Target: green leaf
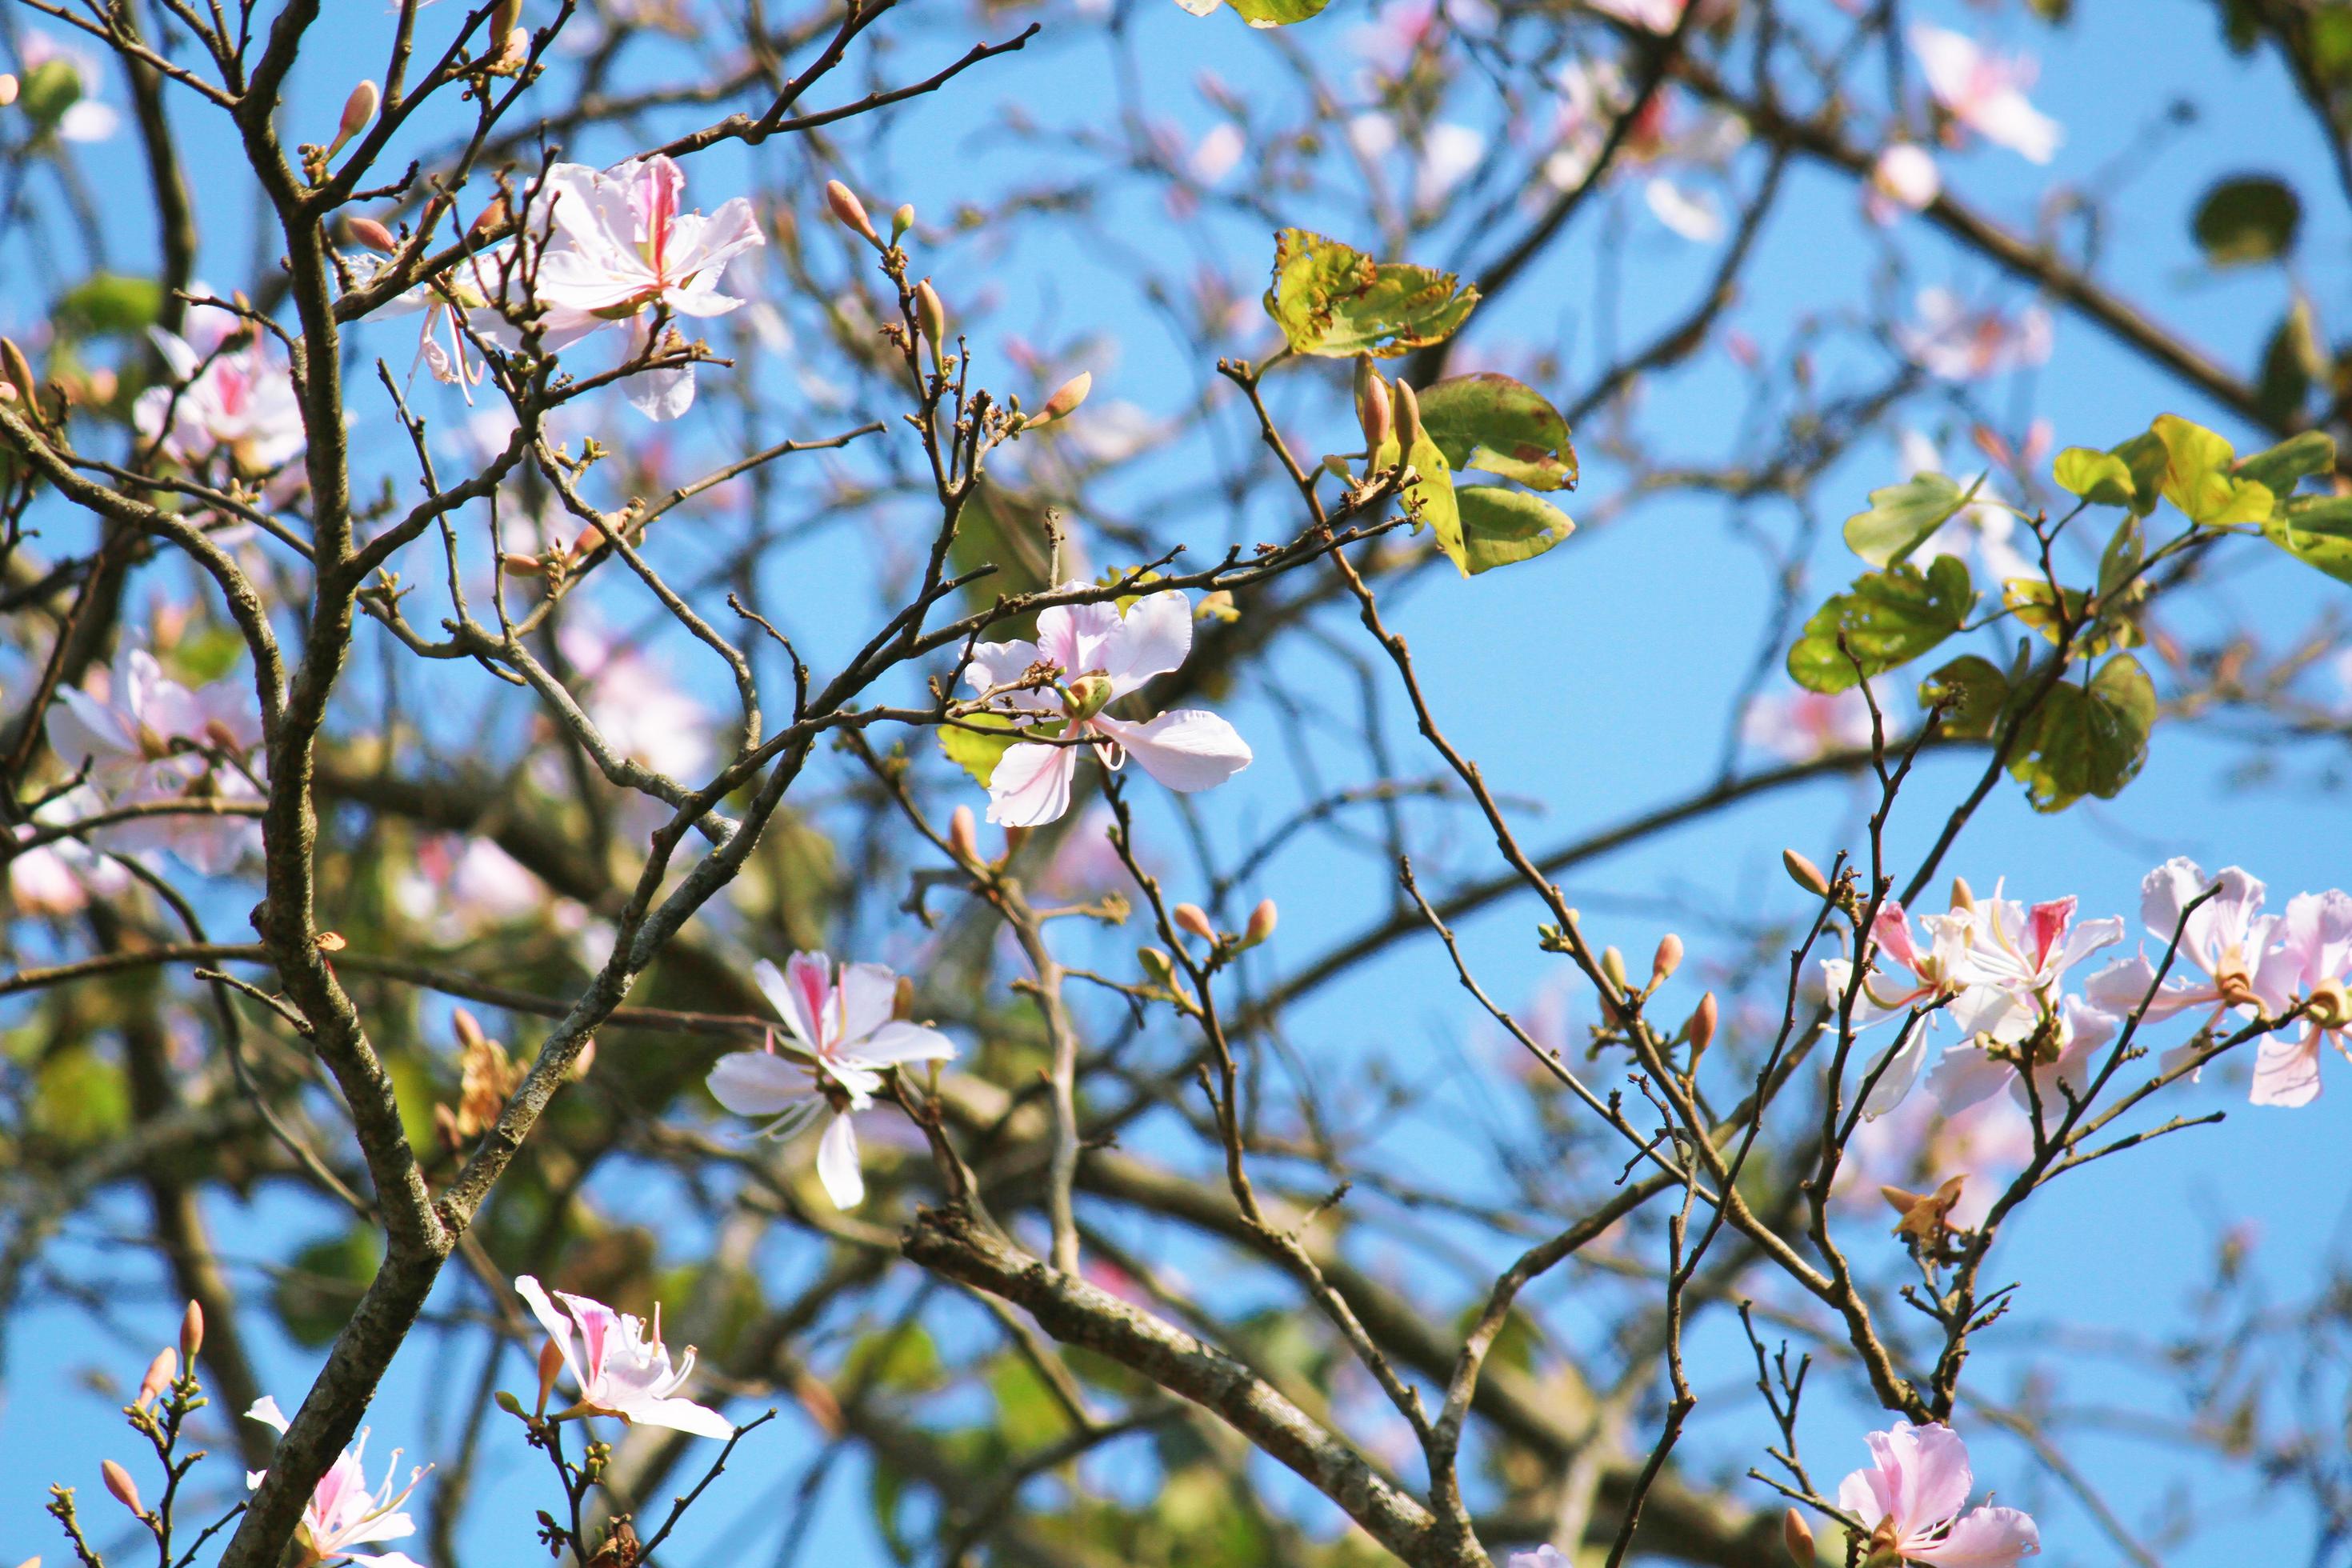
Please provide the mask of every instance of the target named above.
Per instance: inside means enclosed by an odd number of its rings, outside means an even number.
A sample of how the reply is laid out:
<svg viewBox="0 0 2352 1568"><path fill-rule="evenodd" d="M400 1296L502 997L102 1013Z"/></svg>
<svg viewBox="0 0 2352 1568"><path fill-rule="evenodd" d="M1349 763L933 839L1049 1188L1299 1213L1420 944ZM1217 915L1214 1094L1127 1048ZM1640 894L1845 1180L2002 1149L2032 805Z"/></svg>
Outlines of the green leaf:
<svg viewBox="0 0 2352 1568"><path fill-rule="evenodd" d="M1507 375L1486 373L1445 378L1419 392L1418 403L1423 427L1455 470L1474 468L1542 491L1573 487L1578 478L1578 464L1567 422L1541 395Z"/></svg>
<svg viewBox="0 0 2352 1568"><path fill-rule="evenodd" d="M2053 595L2048 583L2032 578L2014 578L2004 583L2003 602L2021 623L2038 632L2047 641L2055 644L2059 639L2061 619L2057 606L2063 603L2065 624L2075 627L2074 650L2089 658L2116 648L2137 646L2144 639L2130 614L2145 597L2144 587L2127 595L2115 605L2101 605L2101 617L2095 626L2086 625L2091 616L2091 595L2084 589L2064 587L2063 596Z"/></svg>
<svg viewBox="0 0 2352 1568"><path fill-rule="evenodd" d="M1424 524L1432 529L1438 547L1466 578L1474 570L1465 542L1457 496L1444 455L1424 432L1407 458L1417 477L1402 490L1402 498L1417 531Z"/></svg>
<svg viewBox="0 0 2352 1568"><path fill-rule="evenodd" d="M1860 577L1847 592L1832 597L1811 617L1787 659L1788 671L1801 686L1825 694L1853 687L1862 679L1905 663L1941 643L1963 626L1976 598L1965 563L1955 556L1939 556L1925 572L1907 563Z"/></svg>
<svg viewBox="0 0 2352 1568"><path fill-rule="evenodd" d="M2302 478L2327 472L2335 467L2336 451L2333 438L2322 431L2305 431L2236 464L2233 472L2238 478L2260 483L2281 503L2292 495Z"/></svg>
<svg viewBox="0 0 2352 1568"><path fill-rule="evenodd" d="M2308 405L2313 387L2327 374L2327 364L2309 301L2298 294L2267 341L2258 372L2255 389L2257 405L2263 417L2273 424L2297 423Z"/></svg>
<svg viewBox="0 0 2352 1568"><path fill-rule="evenodd" d="M2138 494L2130 466L2118 455L2081 447L2071 447L2060 452L2053 462L2053 479L2063 489L2098 505L2133 506Z"/></svg>
<svg viewBox="0 0 2352 1568"><path fill-rule="evenodd" d="M144 331L158 321L163 301L162 286L156 279L101 272L86 279L59 300L54 309L54 319L60 333L70 337L126 336Z"/></svg>
<svg viewBox="0 0 2352 1568"><path fill-rule="evenodd" d="M2271 490L2258 481L2233 477L2234 452L2230 443L2218 434L2174 415L2158 416L2150 431L2164 446L2168 459L2161 493L2195 523L2216 527L2266 521L2275 505Z"/></svg>
<svg viewBox="0 0 2352 1568"><path fill-rule="evenodd" d="M1271 285L1264 298L1265 310L1282 330L1293 353L1348 358L1360 353L1378 357L1394 357L1444 340L1461 326L1479 299L1476 288L1461 285L1454 275L1398 262L1377 263L1356 250L1311 231L1289 227L1279 232Z"/></svg>
<svg viewBox="0 0 2352 1568"><path fill-rule="evenodd" d="M1902 562L1972 499L1984 481L1982 475L1965 492L1950 477L1927 471L1899 484L1869 491L1871 509L1846 519L1843 538L1856 554L1874 566L1884 568Z"/></svg>
<svg viewBox="0 0 2352 1568"><path fill-rule="evenodd" d="M2314 498L2293 499L2263 525L2265 537L2289 554L2339 581L2352 584L2352 498Z"/></svg>
<svg viewBox="0 0 2352 1568"><path fill-rule="evenodd" d="M92 1144L119 1134L128 1126L131 1108L127 1078L121 1065L84 1045L74 1045L48 1053L40 1062L34 1076L28 1110L31 1124L46 1136L72 1146Z"/></svg>
<svg viewBox="0 0 2352 1568"><path fill-rule="evenodd" d="M288 1270L278 1276L271 1289L273 1305L289 1337L304 1348L318 1349L332 1342L346 1324L377 1271L382 1250L373 1227L355 1224L338 1236L312 1242L297 1251Z"/></svg>
<svg viewBox="0 0 2352 1568"><path fill-rule="evenodd" d="M2104 600L2132 581L2145 557L2145 540L2141 520L2127 516L2115 531L2102 554L2097 592Z"/></svg>
<svg viewBox="0 0 2352 1568"><path fill-rule="evenodd" d="M940 750L949 759L961 768L983 789L990 786L995 767L1005 752L1028 732L1043 738L1058 735L1062 726L1058 721L1025 728L1016 726L1010 718L992 711L967 715L956 724L941 725L937 730Z"/></svg>
<svg viewBox="0 0 2352 1568"><path fill-rule="evenodd" d="M1313 17L1324 9L1329 0L1227 0L1234 10L1244 17L1253 27L1266 28L1292 24Z"/></svg>
<svg viewBox="0 0 2352 1568"><path fill-rule="evenodd" d="M2145 761L2148 737L2157 715L2157 697L2147 673L2133 656L2121 653L2105 664L2085 689L2065 681L2054 688L2033 715L2009 771L2026 785L2030 804L2039 812L2056 812L2085 795L2112 799L2137 774Z"/></svg>
<svg viewBox="0 0 2352 1568"><path fill-rule="evenodd" d="M2228 179L2211 187L2201 199L2192 220L2192 232L2210 265L2223 267L2277 259L2294 247L2302 218L2301 202L2292 188L2281 180L2265 174Z"/></svg>
<svg viewBox="0 0 2352 1568"><path fill-rule="evenodd" d="M2122 461L2130 473L2134 496L2128 504L2135 516L2144 517L2152 513L2162 495L2162 489L2169 460L2166 444L2152 430L2135 437L2111 449L2111 454Z"/></svg>
<svg viewBox="0 0 2352 1568"><path fill-rule="evenodd" d="M1570 518L1540 497L1498 486L1459 487L1454 491L1465 552L1464 566L1467 575L1538 556L1572 533L1575 525Z"/></svg>
<svg viewBox="0 0 2352 1568"><path fill-rule="evenodd" d="M1945 664L1920 683L1919 699L1923 706L1945 705L1939 721L1944 733L1959 738L1988 737L2011 693L2006 674L1984 657L1967 654Z"/></svg>

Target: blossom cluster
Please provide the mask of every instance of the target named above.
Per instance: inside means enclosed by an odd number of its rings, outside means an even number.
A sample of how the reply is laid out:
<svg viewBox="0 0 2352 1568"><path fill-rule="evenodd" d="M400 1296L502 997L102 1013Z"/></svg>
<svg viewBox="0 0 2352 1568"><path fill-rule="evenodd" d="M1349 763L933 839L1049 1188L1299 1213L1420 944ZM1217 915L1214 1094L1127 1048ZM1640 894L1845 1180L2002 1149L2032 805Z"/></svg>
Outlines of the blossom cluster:
<svg viewBox="0 0 2352 1568"><path fill-rule="evenodd" d="M1937 1063L1933 1088L1947 1109L1968 1108L2007 1088L2024 1103L2083 1097L2090 1086L2092 1053L2115 1039L2125 1020L2203 1013L2200 1035L2167 1065L2195 1067L2232 1016L2266 1036L2257 1054L2251 1099L2256 1105L2305 1105L2318 1094L2322 1044L2343 1049L2352 1014L2345 983L2352 967L2352 897L2339 890L2297 894L2281 915L2264 913L2264 884L2235 866L2210 879L2193 861L2179 857L2152 870L2143 882L2142 923L2158 948L2105 964L2070 994L2065 977L2080 962L2125 938L2121 917L2078 921L2073 896L2027 906L2000 895L1979 900L1960 882L1948 912L1914 918L1897 902L1884 904L1873 922L1859 984L1849 959L1825 959L1822 970L1833 1005L1852 999L1852 1022L1861 1028L1906 1018L1903 1038L1873 1059L1864 1076L1863 1113L1874 1119L1902 1102L1930 1066L1931 1033L1948 1016L1964 1041Z"/></svg>

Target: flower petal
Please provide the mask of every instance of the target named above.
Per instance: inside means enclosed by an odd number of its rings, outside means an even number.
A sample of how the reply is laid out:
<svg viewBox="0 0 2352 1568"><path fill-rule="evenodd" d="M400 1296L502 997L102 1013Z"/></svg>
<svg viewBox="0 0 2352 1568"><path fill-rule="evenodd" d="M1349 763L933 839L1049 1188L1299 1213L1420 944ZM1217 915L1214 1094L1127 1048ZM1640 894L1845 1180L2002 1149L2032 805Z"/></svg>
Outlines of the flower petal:
<svg viewBox="0 0 2352 1568"><path fill-rule="evenodd" d="M282 1436L287 1433L289 1424L272 1395L262 1395L246 1413L247 1417L258 1421L271 1427Z"/></svg>
<svg viewBox="0 0 2352 1568"><path fill-rule="evenodd" d="M734 1436L735 1426L723 1415L681 1397L643 1401L633 1405L628 1413L632 1425L658 1426L692 1435L725 1440Z"/></svg>
<svg viewBox="0 0 2352 1568"><path fill-rule="evenodd" d="M852 1118L845 1114L835 1114L820 1141L816 1163L818 1177L836 1207L845 1211L859 1205L865 1194L857 1142Z"/></svg>
<svg viewBox="0 0 2352 1568"><path fill-rule="evenodd" d="M1104 673L1111 679L1115 697L1139 689L1150 678L1179 669L1191 650L1193 622L1189 597L1180 591L1167 590L1146 595L1130 607L1106 637L1102 651Z"/></svg>
<svg viewBox="0 0 2352 1568"><path fill-rule="evenodd" d="M1941 1568L2011 1568L2021 1557L2040 1554L2038 1529L2032 1519L2019 1510L1985 1505L1958 1520L1942 1540L1926 1546L1906 1544L1903 1552L1910 1560Z"/></svg>
<svg viewBox="0 0 2352 1568"><path fill-rule="evenodd" d="M854 1055L859 1062L877 1067L917 1061L953 1059L958 1053L953 1043L939 1031L906 1021L893 1020L885 1024L855 1048Z"/></svg>
<svg viewBox="0 0 2352 1568"><path fill-rule="evenodd" d="M758 1117L775 1116L811 1097L812 1082L805 1069L776 1055L763 1051L739 1051L721 1058L708 1075L707 1085L713 1097L727 1110L738 1115Z"/></svg>
<svg viewBox="0 0 2352 1568"><path fill-rule="evenodd" d="M991 802L987 816L989 822L1012 826L1037 826L1056 820L1067 811L1076 763L1077 748L1023 742L1009 748L995 765L989 788Z"/></svg>
<svg viewBox="0 0 2352 1568"><path fill-rule="evenodd" d="M2250 1099L2252 1104L2292 1108L2309 1104L2320 1094L2320 1033L2315 1029L2308 1031L2299 1039L2275 1034L2263 1039L2258 1050Z"/></svg>
<svg viewBox="0 0 2352 1568"><path fill-rule="evenodd" d="M1166 787L1187 794L1221 784L1252 762L1251 749L1226 721L1213 712L1198 710L1172 710L1143 724L1097 718L1097 726L1121 744L1152 778Z"/></svg>

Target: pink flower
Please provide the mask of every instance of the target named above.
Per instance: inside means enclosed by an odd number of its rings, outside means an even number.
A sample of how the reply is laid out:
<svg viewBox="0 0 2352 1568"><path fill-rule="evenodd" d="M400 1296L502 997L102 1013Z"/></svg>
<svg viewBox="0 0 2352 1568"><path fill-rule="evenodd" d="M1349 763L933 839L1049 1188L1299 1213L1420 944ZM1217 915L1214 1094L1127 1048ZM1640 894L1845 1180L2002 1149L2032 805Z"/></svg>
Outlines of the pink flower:
<svg viewBox="0 0 2352 1568"><path fill-rule="evenodd" d="M1512 1553L1507 1568L1573 1568L1569 1560L1556 1548L1547 1543L1531 1552Z"/></svg>
<svg viewBox="0 0 2352 1568"><path fill-rule="evenodd" d="M779 1139L795 1134L828 1107L834 1117L819 1143L818 1177L837 1207L846 1210L861 1203L865 1193L852 1113L867 1110L891 1070L906 1063L952 1059L957 1053L951 1042L938 1031L895 1017L898 979L887 967L870 963L842 964L837 973L824 953L798 952L782 973L764 959L753 966L754 978L784 1023L797 1061L775 1052L772 1036L766 1050L736 1052L721 1058L709 1074L708 1086L721 1106L740 1115L775 1118L761 1135Z"/></svg>
<svg viewBox="0 0 2352 1568"><path fill-rule="evenodd" d="M2031 57L2001 57L1986 50L1964 35L1920 23L1909 28L1909 37L1935 98L1959 123L2040 164L2049 163L2063 138L2062 127L2034 108L2024 95L2039 73Z"/></svg>
<svg viewBox="0 0 2352 1568"><path fill-rule="evenodd" d="M1057 820L1067 808L1080 749L1089 750L1114 772L1131 755L1153 779L1169 788L1188 793L1219 785L1251 763L1252 751L1224 719L1202 710L1173 710L1144 722L1111 718L1106 706L1140 689L1151 677L1178 669L1190 652L1192 618L1188 597L1181 592L1165 591L1142 596L1123 616L1113 603L1052 606L1039 613L1037 640L979 644L964 677L994 710L1009 713L1026 725L1061 721L1055 739L1090 744L1016 742L998 760L990 782L989 822L1029 827ZM1034 671L1052 680L1051 688L1021 685ZM1074 581L1064 591L1087 587Z"/></svg>
<svg viewBox="0 0 2352 1568"><path fill-rule="evenodd" d="M2320 1052L2323 1040L2346 1052L2346 1030L2352 1026L2352 995L2347 995L2347 980L2352 976L2352 897L2338 889L2320 894L2302 894L2290 900L2284 919L2284 967L2290 987L2307 998L2306 1026L2298 1039L2274 1035L2264 1040L2258 1053L2251 1098L2252 1103L2291 1107L2306 1104L2318 1096Z"/></svg>
<svg viewBox="0 0 2352 1568"><path fill-rule="evenodd" d="M1792 763L1808 762L1830 752L1868 748L1874 737L1869 704L1858 687L1830 695L1798 689L1763 694L1751 701L1741 718L1741 738L1746 743L1769 752Z"/></svg>
<svg viewBox="0 0 2352 1568"><path fill-rule="evenodd" d="M552 231L532 279L537 301L544 307L542 345L552 351L653 308L687 317L712 318L737 310L744 301L718 292L718 285L731 258L766 242L746 198L732 198L709 216L678 210L686 175L673 159L660 156L628 161L603 173L581 164L557 164L544 180ZM688 365L650 372L629 393L632 403L654 420L675 419L690 408L694 394L694 367Z"/></svg>
<svg viewBox="0 0 2352 1568"><path fill-rule="evenodd" d="M1921 289L1916 298L1918 321L1895 330L1897 342L1905 353L1938 379L1958 382L1983 379L2042 363L2051 353L2053 331L2050 314L2040 306L2030 307L2012 322L1995 308L1973 312L1950 290L1933 287Z"/></svg>
<svg viewBox="0 0 2352 1568"><path fill-rule="evenodd" d="M2187 858L2175 858L2149 873L2143 882L2143 922L2149 935L2168 948L2178 930L2181 942L2170 973L2146 1010L2148 1019L2162 1019L2192 1008L2210 1006L2213 1025L2233 1007L2251 1018L2259 1011L2274 1015L2287 1010L2295 978L2294 961L2273 948L2282 916L2260 914L2265 897L2264 885L2239 868L2226 868L2213 879ZM2085 994L2100 1007L2124 1016L2138 1009L2156 983L2156 965L2144 952L2105 967L2085 984ZM2220 891L2190 911L2183 927L2181 910L2218 880ZM2187 971L2200 973L2202 980L2186 978Z"/></svg>
<svg viewBox="0 0 2352 1568"><path fill-rule="evenodd" d="M1932 154L1916 144L1899 142L1885 148L1874 161L1864 199L1865 212L1871 221L1883 226L1895 223L1904 212L1919 212L1933 203L1940 192L1940 174Z"/></svg>
<svg viewBox="0 0 2352 1568"><path fill-rule="evenodd" d="M689 1379L696 1362L696 1351L688 1346L675 1371L661 1337L657 1305L649 1337L643 1321L582 1296L544 1290L533 1276L518 1276L514 1285L551 1336L580 1391L580 1408L586 1413L618 1416L625 1422L723 1439L734 1436L734 1425L715 1411L674 1395Z"/></svg>
<svg viewBox="0 0 2352 1568"><path fill-rule="evenodd" d="M1977 904L1966 953L1955 969L1965 992L1954 1007L1955 1020L1968 1033L1987 1035L2005 1044L2023 1040L2056 1016L2064 973L2088 954L2121 941L2124 922L2116 916L2075 923L2077 899L2072 896L2027 907L2002 898L1998 885L1992 897Z"/></svg>
<svg viewBox="0 0 2352 1568"><path fill-rule="evenodd" d="M98 854L76 838L60 838L33 848L20 850L5 866L13 909L19 916L70 917L86 909L92 896L111 897L129 889L132 875L112 858ZM37 808L29 823L18 825L12 832L19 843L45 828L70 824L104 809L104 802L85 784Z"/></svg>
<svg viewBox="0 0 2352 1568"><path fill-rule="evenodd" d="M404 1552L371 1553L350 1551L352 1545L394 1540L415 1533L415 1524L400 1508L425 1471L413 1468L408 1483L395 1494L394 1479L400 1457L396 1450L382 1489L372 1492L365 1482L362 1458L367 1434L363 1429L355 1446L345 1450L320 1480L304 1510L296 1535L301 1566L349 1562L363 1568L421 1568ZM273 1398L264 1395L246 1414L249 1417L285 1434L289 1425ZM257 1489L267 1471L247 1472L247 1489Z"/></svg>
<svg viewBox="0 0 2352 1568"><path fill-rule="evenodd" d="M1867 1436L1874 1463L1844 1478L1836 1497L1840 1507L1863 1521L1871 1531L1867 1544L1874 1562L1891 1559L1947 1568L2011 1568L2022 1557L2040 1553L2038 1531L2032 1519L2018 1510L1986 1505L1961 1515L1974 1482L1965 1447L1953 1429L1940 1424L1918 1426L1899 1420L1890 1430Z"/></svg>
<svg viewBox="0 0 2352 1568"><path fill-rule="evenodd" d="M191 796L258 800L258 793L240 767L215 763L215 756L242 760L262 741L250 693L225 679L193 691L166 678L152 653L125 644L110 676L88 690L62 687L45 723L50 746L68 767L88 767L88 783L110 805L142 804ZM133 847L168 847L208 875L226 869L259 841L259 826L254 818L189 814L128 823L103 830L111 841Z"/></svg>
<svg viewBox="0 0 2352 1568"><path fill-rule="evenodd" d="M1929 941L1925 950L1914 940L1910 921L1900 902L1888 901L1874 920L1869 948L1870 972L1855 999L1853 1016L1858 1029L1906 1016L1913 1008L1936 1009L1959 994L1964 983L1960 973L1974 921L1965 910L1923 917L1921 922ZM1874 1120L1892 1110L1907 1096L1928 1060L1927 1033L1937 1021L1932 1015L1911 1030L1908 1039L1881 1054L1864 1076L1877 1078L1863 1106L1864 1117ZM1837 957L1822 961L1832 1005L1841 1005L1851 980L1852 962Z"/></svg>
<svg viewBox="0 0 2352 1568"><path fill-rule="evenodd" d="M156 385L142 393L132 406L133 425L143 438L161 441L163 451L181 463L200 463L217 452L226 452L239 468L252 474L278 468L298 457L308 442L302 410L289 368L266 332L256 330L246 346L204 353L179 336L154 327L149 333L179 385Z"/></svg>

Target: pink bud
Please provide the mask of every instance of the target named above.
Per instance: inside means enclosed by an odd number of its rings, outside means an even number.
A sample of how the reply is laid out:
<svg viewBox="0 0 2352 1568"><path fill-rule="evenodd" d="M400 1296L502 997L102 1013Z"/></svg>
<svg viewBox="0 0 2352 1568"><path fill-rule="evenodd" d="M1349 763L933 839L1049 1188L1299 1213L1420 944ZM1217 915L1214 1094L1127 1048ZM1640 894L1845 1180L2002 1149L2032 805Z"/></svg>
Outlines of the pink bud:
<svg viewBox="0 0 2352 1568"><path fill-rule="evenodd" d="M1827 879L1814 863L1792 848L1783 850L1784 868L1792 880L1801 889L1816 897L1825 897L1829 889Z"/></svg>
<svg viewBox="0 0 2352 1568"><path fill-rule="evenodd" d="M1650 984L1654 988L1673 975L1678 968L1684 957L1684 943L1677 934L1670 932L1662 938L1655 952Z"/></svg>
<svg viewBox="0 0 2352 1568"><path fill-rule="evenodd" d="M1360 424L1365 437L1368 459L1372 459L1395 435L1394 408L1388 384L1373 368L1369 355L1358 357L1355 374L1355 397Z"/></svg>
<svg viewBox="0 0 2352 1568"><path fill-rule="evenodd" d="M960 804L951 814L949 835L950 847L959 860L967 863L978 862L982 858L978 844L976 817L969 805Z"/></svg>
<svg viewBox="0 0 2352 1568"><path fill-rule="evenodd" d="M102 1474L106 1489L135 1516L143 1517L144 1511L136 1484L127 1470L115 1460L107 1459L102 1462Z"/></svg>
<svg viewBox="0 0 2352 1568"><path fill-rule="evenodd" d="M883 245L863 205L855 194L842 181L828 181L825 189L826 201L835 217L880 249Z"/></svg>
<svg viewBox="0 0 2352 1568"><path fill-rule="evenodd" d="M1704 994L1687 1023L1687 1034L1691 1048L1691 1060L1694 1068L1712 1040L1718 1020L1718 1005L1714 993L1710 991Z"/></svg>
<svg viewBox="0 0 2352 1568"><path fill-rule="evenodd" d="M143 1408L176 1381L178 1367L178 1352L172 1347L167 1346L156 1353L144 1375L133 1402L134 1406Z"/></svg>
<svg viewBox="0 0 2352 1568"><path fill-rule="evenodd" d="M381 102L381 94L377 83L364 79L353 89L344 106L336 137L326 152L331 156L362 131L374 119Z"/></svg>
<svg viewBox="0 0 2352 1568"><path fill-rule="evenodd" d="M1068 416L1083 403L1090 392L1092 377L1090 372L1082 372L1061 385L1047 401L1039 416L1028 421L1032 426L1045 424Z"/></svg>
<svg viewBox="0 0 2352 1568"><path fill-rule="evenodd" d="M184 1316L180 1338L180 1350L184 1361L193 1369L203 1344L205 1334L205 1315L200 1302L192 1299L188 1303Z"/></svg>
<svg viewBox="0 0 2352 1568"><path fill-rule="evenodd" d="M1244 948L1256 946L1270 938L1276 927L1278 913L1275 900L1269 898L1260 901L1252 911L1245 929L1242 944Z"/></svg>
<svg viewBox="0 0 2352 1568"><path fill-rule="evenodd" d="M362 216L354 216L348 220L348 226L352 238L368 248L388 255L394 254L398 248L397 242L391 230L378 220Z"/></svg>
<svg viewBox="0 0 2352 1568"><path fill-rule="evenodd" d="M1401 450L1409 457L1412 450L1421 440L1423 433L1417 396L1408 384L1400 379L1394 384L1394 398L1397 437Z"/></svg>
<svg viewBox="0 0 2352 1568"><path fill-rule="evenodd" d="M1818 1559L1814 1535L1808 1522L1795 1507L1790 1507L1785 1512L1782 1523L1782 1534L1784 1545L1792 1563L1799 1568L1815 1568Z"/></svg>
<svg viewBox="0 0 2352 1568"><path fill-rule="evenodd" d="M551 1339L543 1343L538 1358L538 1396L534 1414L543 1415L563 1363L561 1347Z"/></svg>
<svg viewBox="0 0 2352 1568"><path fill-rule="evenodd" d="M1171 912L1172 922L1179 928L1211 942L1215 942L1218 933L1204 910L1195 904L1187 902L1177 905Z"/></svg>

